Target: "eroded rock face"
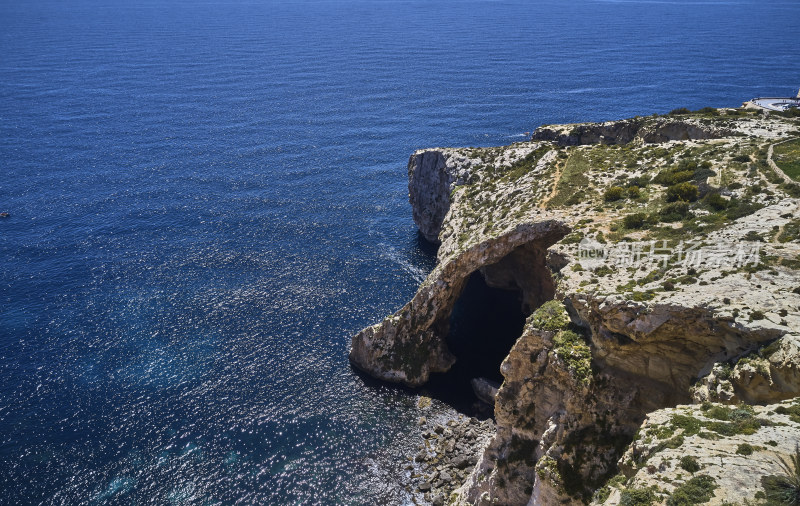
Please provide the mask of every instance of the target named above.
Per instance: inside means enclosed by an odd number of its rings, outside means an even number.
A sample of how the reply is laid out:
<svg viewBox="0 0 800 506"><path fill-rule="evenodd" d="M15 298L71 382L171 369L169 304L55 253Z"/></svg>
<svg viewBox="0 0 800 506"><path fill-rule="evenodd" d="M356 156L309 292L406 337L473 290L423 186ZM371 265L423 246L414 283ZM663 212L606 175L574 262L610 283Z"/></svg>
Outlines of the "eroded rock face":
<svg viewBox="0 0 800 506"><path fill-rule="evenodd" d="M715 139L732 135L733 131L729 129L705 125L691 120L679 120L664 118L654 119L648 118L646 122L644 119L633 119L600 123L589 123L574 125L555 125L539 127L533 133L533 140L541 140L552 141L564 146L599 144L613 145L618 144L626 144L638 139L645 143L661 143L671 141L675 141Z"/></svg>
<svg viewBox="0 0 800 506"><path fill-rule="evenodd" d="M419 151L409 161L409 191L415 220L428 239L441 241L437 266L405 308L353 338L350 361L375 377L412 386L423 385L431 373L448 371L455 359L446 344L452 309L472 273L479 272L489 287L520 291L523 315L531 315L500 369L504 380L495 397L496 432L469 478L448 501L458 504L581 504L617 470L618 460L648 413L680 404L707 400L756 403L773 402L800 394L800 356L797 333L800 323L798 200L767 175L757 176L745 160L758 161L769 145L797 127L792 123L753 115L731 119L726 112L716 123L705 118L643 118L600 124L551 126L538 129L532 142L500 148ZM627 244L664 238L701 240L723 252L759 243L766 264L722 268L710 255L690 265L668 262L640 266L582 257L577 243L592 237L599 246L609 240ZM692 183L725 196L715 209L702 200L689 204L679 223L650 215L653 226L627 226L626 216L667 210L666 188L652 182L657 173L669 174L678 159L697 157ZM624 196L610 205L604 192L610 185L624 187Z"/></svg>
<svg viewBox="0 0 800 506"><path fill-rule="evenodd" d="M733 407L709 404L668 408L650 413L638 432L639 436L621 458L619 468L624 471L598 494L594 503L609 506L621 504L625 495L630 495L632 491L652 488L654 501L659 502L679 492L683 485L693 478L704 476L713 484L709 504L756 504L759 492L764 495L762 477L786 474L780 460L789 462L800 439L800 417L792 414L800 411L799 400L764 406Z"/></svg>
<svg viewBox="0 0 800 506"><path fill-rule="evenodd" d="M708 308L663 304L648 304L626 300L618 295L599 299L581 294L569 296L568 301L580 320L590 326L595 360L605 369L612 369L641 377L656 383L644 402L650 402L648 410L689 401L689 387L702 372L718 361L738 357L761 344L767 343L783 334L779 329L750 327L716 316Z"/></svg>
<svg viewBox="0 0 800 506"><path fill-rule="evenodd" d="M738 359L733 366L725 362L716 363L710 373L702 378L692 389L692 397L695 402L713 401L732 404L743 402L750 404L768 404L796 397L800 391L800 335L788 334L756 352Z"/></svg>
<svg viewBox="0 0 800 506"><path fill-rule="evenodd" d="M774 336L769 330L742 328L714 319L708 309L668 306L650 306L618 298L596 299L580 293L564 299L570 309L571 323L558 325L541 321L539 310L527 322L524 332L500 367L505 380L498 393L495 406L497 433L466 485L460 491L460 502L466 504L582 504L615 472L617 459L647 414L658 409L690 401L689 386L702 370L706 369L720 357L738 356L754 343L767 342Z"/></svg>
<svg viewBox="0 0 800 506"><path fill-rule="evenodd" d="M522 223L506 233L476 244L457 255L453 255L439 264L429 276L411 301L399 311L379 324L368 328L353 337L349 359L352 364L379 379L415 386L424 385L431 373L447 371L456 359L449 351L445 342L449 329L450 314L470 275L477 270L500 263L507 257L539 260L539 264L522 265L514 278L505 279L504 282L514 282L526 296L525 300L536 300L542 293L541 282L529 287L528 280L540 280L528 271L545 272L546 249L570 231L566 225L556 220L548 220L537 223Z"/></svg>
<svg viewBox="0 0 800 506"><path fill-rule="evenodd" d="M601 478L613 468L619 451L643 417L638 409L629 410L636 400L633 389L620 388L613 391L602 388L602 384L581 376L570 364L570 352L554 344L558 332L540 330L529 325L501 367L505 380L498 393L496 407L497 432L468 481L458 493L458 504L526 504L533 499L535 504L580 503L579 499L569 499L570 495L582 493L586 480ZM599 419L604 422L611 407L628 423L597 424Z"/></svg>
<svg viewBox="0 0 800 506"><path fill-rule="evenodd" d="M437 242L442 223L450 205L450 194L454 187L465 183L469 180L471 167L473 162L470 158L459 156L457 150L445 149L429 149L415 152L411 155L408 165L408 176L409 200L411 204L413 218L423 236L429 241Z"/></svg>

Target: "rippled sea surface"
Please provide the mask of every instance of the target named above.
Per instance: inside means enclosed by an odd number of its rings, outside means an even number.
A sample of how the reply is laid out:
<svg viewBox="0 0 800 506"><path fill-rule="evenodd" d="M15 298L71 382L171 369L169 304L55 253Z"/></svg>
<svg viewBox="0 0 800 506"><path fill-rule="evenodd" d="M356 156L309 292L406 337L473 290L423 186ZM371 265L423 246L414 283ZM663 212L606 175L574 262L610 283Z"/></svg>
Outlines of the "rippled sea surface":
<svg viewBox="0 0 800 506"><path fill-rule="evenodd" d="M441 145L494 145L512 143L542 123L613 119L683 107L734 106L756 95L786 95L798 86L797 36L800 32L800 4L794 1L328 1L324 2L212 1L0 1L0 209L12 215L0 221L0 504L401 503L407 499L394 482L402 454L418 442L416 398L408 393L366 381L349 368L346 356L351 334L402 306L434 264L430 251L419 244L407 202L406 159L415 148Z"/></svg>

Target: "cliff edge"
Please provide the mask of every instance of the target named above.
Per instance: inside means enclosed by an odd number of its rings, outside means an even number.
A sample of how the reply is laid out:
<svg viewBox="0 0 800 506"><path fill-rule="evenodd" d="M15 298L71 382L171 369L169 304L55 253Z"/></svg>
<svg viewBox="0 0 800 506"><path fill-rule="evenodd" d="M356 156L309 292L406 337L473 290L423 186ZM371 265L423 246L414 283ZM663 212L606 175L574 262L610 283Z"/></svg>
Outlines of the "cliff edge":
<svg viewBox="0 0 800 506"><path fill-rule="evenodd" d="M591 124L545 126L536 130L530 141L494 148L435 149L416 151L409 160L409 195L415 221L426 238L440 243L437 265L412 300L396 313L353 337L350 358L353 365L377 378L416 387L425 384L432 374L447 374L457 362L491 361L499 346L505 358L485 365L503 380L494 400L495 433L465 481L451 484L449 501L459 504L617 504L636 490L652 491L648 504L669 503L692 474L650 472L652 456L670 448L656 443L648 447L648 459L628 457L642 448L641 430L651 431L652 420L676 415L675 406L702 405L706 411L694 413L701 427L715 422L704 414L713 407L775 404L800 396L800 186L791 180L792 160L773 161L773 146L800 144L800 125L795 119L746 111L706 109L701 112ZM708 498L709 505L729 499L758 501L763 488L756 478L776 473L775 461L794 450L788 442L800 431L800 415L769 423L761 408L751 408L752 433L779 431L784 437L755 463L754 481L736 492L723 490L739 480L727 473L725 455L711 457L697 444L702 468L718 485ZM480 296L482 302L468 307L491 311L495 300L510 300L521 324L467 335L459 324L465 298ZM420 490L420 502L433 500L429 492ZM648 477L660 473L667 481L656 482Z"/></svg>

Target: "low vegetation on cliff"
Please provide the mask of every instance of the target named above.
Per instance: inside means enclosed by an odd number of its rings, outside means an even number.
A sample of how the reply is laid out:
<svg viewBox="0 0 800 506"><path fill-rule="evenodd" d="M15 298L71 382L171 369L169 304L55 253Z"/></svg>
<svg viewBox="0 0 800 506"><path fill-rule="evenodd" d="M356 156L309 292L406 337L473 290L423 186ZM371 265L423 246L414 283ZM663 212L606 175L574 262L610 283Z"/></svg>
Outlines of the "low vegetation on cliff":
<svg viewBox="0 0 800 506"><path fill-rule="evenodd" d="M394 315L354 337L351 362L377 377L418 386L459 359L448 351L450 317L468 277L479 271L489 287L518 292L526 326L502 363L495 365L505 379L495 398L496 433L463 483L452 483L451 502L461 504L764 504L789 504L775 494L792 482L780 459L791 459L800 432L800 371L800 119L750 110L704 108L598 124L550 125L538 128L530 140L504 147L422 150L409 160L409 188L415 220L426 236L439 242L438 264L412 301ZM431 500L421 490L420 501Z"/></svg>

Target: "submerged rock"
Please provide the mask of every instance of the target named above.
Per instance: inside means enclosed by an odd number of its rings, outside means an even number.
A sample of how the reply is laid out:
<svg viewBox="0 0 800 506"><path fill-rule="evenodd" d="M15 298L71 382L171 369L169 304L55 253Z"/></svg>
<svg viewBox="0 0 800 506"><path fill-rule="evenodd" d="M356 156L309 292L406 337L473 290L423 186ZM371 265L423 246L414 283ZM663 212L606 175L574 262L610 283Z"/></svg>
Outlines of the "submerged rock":
<svg viewBox="0 0 800 506"><path fill-rule="evenodd" d="M494 405L498 389L501 386L497 383L484 378L473 378L470 383L473 391L478 399L493 407Z"/></svg>

